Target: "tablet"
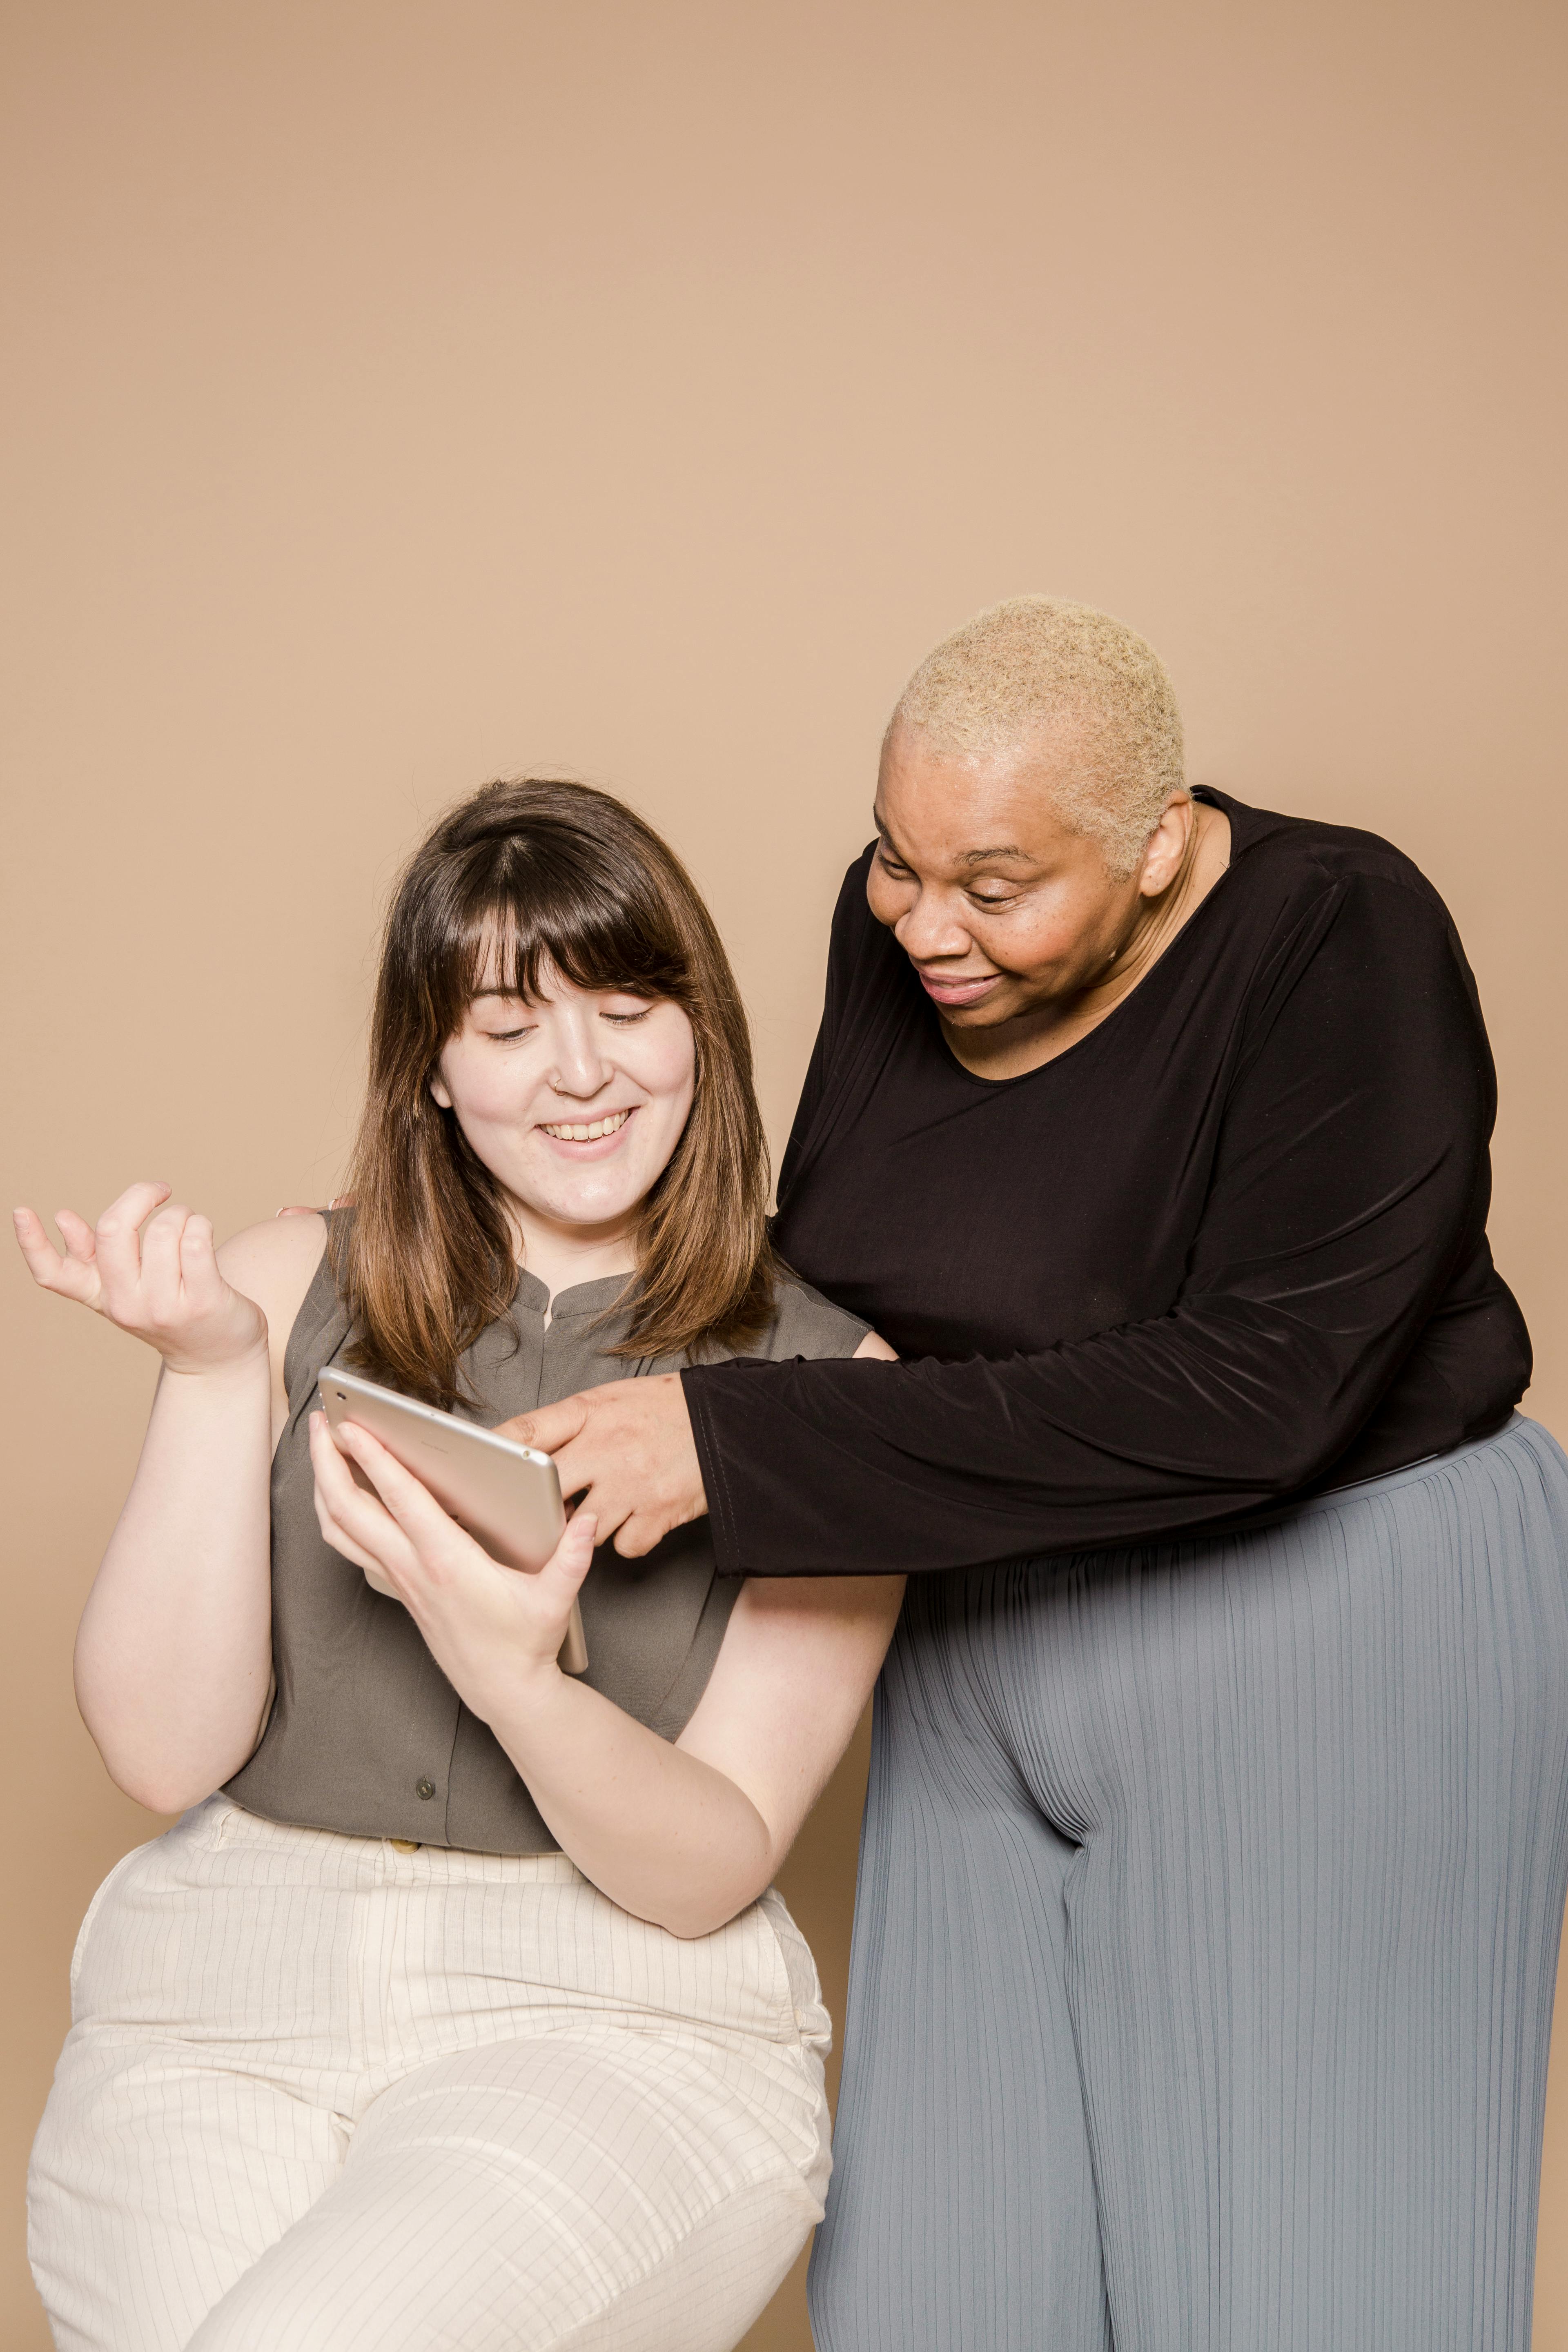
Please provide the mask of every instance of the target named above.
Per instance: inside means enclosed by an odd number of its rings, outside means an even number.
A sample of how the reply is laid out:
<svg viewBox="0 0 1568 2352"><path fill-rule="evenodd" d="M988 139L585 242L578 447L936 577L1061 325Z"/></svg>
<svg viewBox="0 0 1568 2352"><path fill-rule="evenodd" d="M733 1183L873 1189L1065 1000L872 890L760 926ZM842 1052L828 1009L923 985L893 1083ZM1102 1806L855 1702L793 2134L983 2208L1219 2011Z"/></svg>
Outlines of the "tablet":
<svg viewBox="0 0 1568 2352"><path fill-rule="evenodd" d="M566 1523L558 1476L550 1456L330 1364L319 1376L319 1398L332 1429L351 1420L373 1433L498 1563L524 1571L538 1570L553 1552ZM564 1671L580 1675L588 1664L580 1611L575 1601L559 1660ZM366 1570L367 1581L388 1597L397 1597L379 1575Z"/></svg>

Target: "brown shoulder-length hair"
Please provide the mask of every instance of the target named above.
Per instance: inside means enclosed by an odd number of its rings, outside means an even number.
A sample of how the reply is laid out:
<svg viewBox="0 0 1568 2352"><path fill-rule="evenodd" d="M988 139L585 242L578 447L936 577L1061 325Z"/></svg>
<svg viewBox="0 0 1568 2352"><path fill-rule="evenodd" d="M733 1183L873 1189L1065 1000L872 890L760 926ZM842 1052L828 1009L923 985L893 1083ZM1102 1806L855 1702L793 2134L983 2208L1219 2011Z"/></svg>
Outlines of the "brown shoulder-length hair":
<svg viewBox="0 0 1568 2352"><path fill-rule="evenodd" d="M333 1271L357 1330L353 1360L405 1391L447 1405L458 1400L459 1357L487 1326L510 1309L518 1271L500 1187L429 1089L439 1055L481 986L536 997L556 974L580 986L672 999L685 1010L695 1034L694 1105L672 1157L643 1204L637 1243L639 1281L628 1333L614 1352L629 1358L736 1348L762 1328L772 1307L776 1273L764 1223L770 1175L743 1005L712 919L679 859L648 824L611 794L576 782L528 780L489 783L445 816L410 859L396 887L384 932L373 1016L368 1093L348 1180L356 1212L332 1223Z"/></svg>

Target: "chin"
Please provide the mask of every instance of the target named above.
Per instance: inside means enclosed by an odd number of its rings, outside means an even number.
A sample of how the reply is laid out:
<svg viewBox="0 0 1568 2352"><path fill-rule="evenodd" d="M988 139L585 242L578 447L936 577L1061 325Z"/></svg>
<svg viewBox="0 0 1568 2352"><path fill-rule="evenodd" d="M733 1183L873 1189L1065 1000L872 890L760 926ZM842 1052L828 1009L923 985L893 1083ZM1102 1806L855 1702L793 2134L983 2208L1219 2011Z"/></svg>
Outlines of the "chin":
<svg viewBox="0 0 1568 2352"><path fill-rule="evenodd" d="M968 1028L976 1028L1001 1025L1015 1017L1019 1008L1005 1001L996 1003L989 1002L964 1007L942 1007L942 1018L949 1025Z"/></svg>
<svg viewBox="0 0 1568 2352"><path fill-rule="evenodd" d="M576 1196L560 1197L534 1196L537 1208L560 1225L595 1228L623 1219L636 1207L636 1199L624 1199L618 1193L612 1196Z"/></svg>
<svg viewBox="0 0 1568 2352"><path fill-rule="evenodd" d="M597 1190L571 1188L551 1196L537 1195L539 1208L562 1224L596 1227L620 1220L634 1213L649 1187L643 1184L629 1184Z"/></svg>

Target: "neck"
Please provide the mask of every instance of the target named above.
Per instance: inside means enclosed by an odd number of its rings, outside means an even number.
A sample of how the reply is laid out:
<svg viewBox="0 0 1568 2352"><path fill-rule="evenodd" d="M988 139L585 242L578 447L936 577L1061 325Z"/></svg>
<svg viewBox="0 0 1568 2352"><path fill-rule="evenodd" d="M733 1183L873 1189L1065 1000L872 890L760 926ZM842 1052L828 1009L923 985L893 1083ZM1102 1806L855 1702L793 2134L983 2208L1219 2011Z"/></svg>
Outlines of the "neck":
<svg viewBox="0 0 1568 2352"><path fill-rule="evenodd" d="M1104 971L1089 982L1067 1009L1070 1014L1089 1013L1099 1018L1131 992L1160 957L1224 869L1224 861L1213 866L1202 856L1205 839L1212 841L1211 820L1217 818L1225 829L1228 848L1228 823L1218 813L1194 803L1194 814L1178 871L1157 898L1140 898L1124 936L1116 946Z"/></svg>
<svg viewBox="0 0 1568 2352"><path fill-rule="evenodd" d="M553 1220L511 1201L507 1208L513 1231L515 1254L525 1270L544 1284L552 1299L558 1292L589 1282L637 1272L637 1213L598 1226L578 1226Z"/></svg>

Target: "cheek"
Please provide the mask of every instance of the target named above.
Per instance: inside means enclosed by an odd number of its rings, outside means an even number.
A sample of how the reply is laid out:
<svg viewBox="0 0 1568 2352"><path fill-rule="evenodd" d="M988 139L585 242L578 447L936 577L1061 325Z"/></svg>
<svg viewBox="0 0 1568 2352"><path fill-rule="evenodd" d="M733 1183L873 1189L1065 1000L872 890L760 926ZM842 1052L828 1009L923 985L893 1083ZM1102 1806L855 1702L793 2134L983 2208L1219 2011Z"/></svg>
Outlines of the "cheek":
<svg viewBox="0 0 1568 2352"><path fill-rule="evenodd" d="M1082 928L1070 910L1059 905L1024 912L1013 922L995 920L972 926L978 945L999 968L1024 980L1045 976L1071 961L1082 945Z"/></svg>
<svg viewBox="0 0 1568 2352"><path fill-rule="evenodd" d="M696 1054L694 1034L684 1013L677 1013L655 1032L637 1040L637 1049L626 1055L624 1066L628 1075L663 1108L682 1113L689 1108L694 1088Z"/></svg>
<svg viewBox="0 0 1568 2352"><path fill-rule="evenodd" d="M868 876L867 900L870 911L878 921L890 929L913 902L914 893L912 887L889 877L873 861Z"/></svg>
<svg viewBox="0 0 1568 2352"><path fill-rule="evenodd" d="M650 1090L653 1097L652 1107L657 1113L657 1129L666 1152L673 1150L689 1119L695 1091L695 1061L689 1057L665 1074L664 1083Z"/></svg>
<svg viewBox="0 0 1568 2352"><path fill-rule="evenodd" d="M520 1116L533 1090L532 1083L518 1069L508 1070L501 1063L477 1060L471 1065L454 1055L443 1065L443 1076L458 1121L465 1131L504 1123Z"/></svg>

